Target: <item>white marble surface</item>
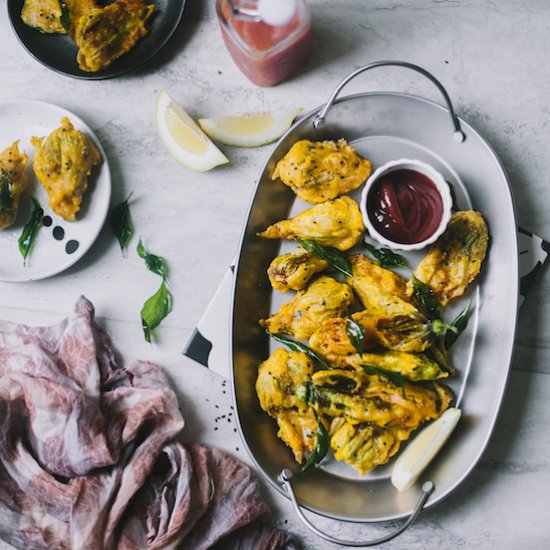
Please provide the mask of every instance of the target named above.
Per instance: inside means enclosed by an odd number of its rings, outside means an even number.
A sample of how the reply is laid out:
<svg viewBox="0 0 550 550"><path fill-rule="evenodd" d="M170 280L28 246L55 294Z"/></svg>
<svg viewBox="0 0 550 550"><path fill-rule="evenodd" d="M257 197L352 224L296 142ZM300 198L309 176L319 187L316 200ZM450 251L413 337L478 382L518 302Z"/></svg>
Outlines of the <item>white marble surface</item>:
<svg viewBox="0 0 550 550"><path fill-rule="evenodd" d="M249 83L233 64L223 45L214 15L213 0L190 0L177 34L152 65L135 74L110 81L90 82L70 79L51 72L29 57L14 37L7 19L6 0L0 0L0 101L17 97L53 102L78 114L96 131L106 149L113 175L113 205L133 191L132 213L137 231L148 249L169 259L175 310L160 327L158 344L144 343L138 315L144 299L156 290L157 278L148 274L134 253L124 260L107 226L91 250L76 266L56 277L39 282L19 284L0 283L0 318L31 324L47 324L66 316L80 293L93 300L100 323L108 329L119 351L128 357L151 359L163 366L175 383L187 424L183 437L218 446L248 461L232 421L215 422L216 417L230 412L230 393L221 378L182 356L181 352L237 248L243 220L260 167L271 151L269 146L256 149L224 149L232 164L202 175L186 171L168 156L156 133L152 109L159 89L167 89L192 115L202 116L296 105L308 110L324 102L337 81L356 67L378 59L403 59L425 67L443 81L459 112L490 141L503 162L512 183L520 225L546 238L550 237L550 194L547 189L550 89L548 64L550 5L546 0L500 0L496 2L464 0L370 0L366 2L342 0L312 0L315 44L310 62L298 76L276 87L262 90ZM470 477L444 502L423 514L417 525L385 547L395 549L544 549L549 545L550 430L549 302L550 280L547 269L537 280L521 311L513 369L502 412L488 450ZM390 68L352 85L350 90L403 90L440 101L429 83ZM307 533L294 518L286 499L265 488L281 525L297 534L306 549L335 548ZM318 524L342 537L359 538L385 532L388 525L344 525L317 517Z"/></svg>

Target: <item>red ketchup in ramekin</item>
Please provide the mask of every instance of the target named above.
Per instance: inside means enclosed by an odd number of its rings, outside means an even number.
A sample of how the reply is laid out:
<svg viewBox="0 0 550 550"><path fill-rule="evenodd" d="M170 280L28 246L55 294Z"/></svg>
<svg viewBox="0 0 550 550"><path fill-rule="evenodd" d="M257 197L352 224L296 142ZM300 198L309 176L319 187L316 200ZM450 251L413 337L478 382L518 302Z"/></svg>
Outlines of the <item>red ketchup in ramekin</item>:
<svg viewBox="0 0 550 550"><path fill-rule="evenodd" d="M360 206L364 222L370 236L381 243L392 248L403 250L418 250L435 241L444 231L451 217L452 201L449 186L441 174L430 165L418 160L408 159L399 159L385 164L376 169L367 181L362 192Z"/></svg>
<svg viewBox="0 0 550 550"><path fill-rule="evenodd" d="M427 240L437 230L443 214L443 202L440 194L432 180L422 173L409 169L399 169L384 175L375 184L369 194L369 199L367 205L367 211L371 222L378 232L389 240L403 244L413 244Z"/></svg>

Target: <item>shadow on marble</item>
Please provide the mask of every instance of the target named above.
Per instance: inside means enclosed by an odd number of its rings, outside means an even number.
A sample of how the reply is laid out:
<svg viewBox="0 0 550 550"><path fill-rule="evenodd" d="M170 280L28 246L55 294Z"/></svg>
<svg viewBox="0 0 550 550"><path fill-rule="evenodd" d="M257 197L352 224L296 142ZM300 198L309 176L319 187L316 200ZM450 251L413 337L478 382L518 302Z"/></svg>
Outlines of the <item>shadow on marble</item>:
<svg viewBox="0 0 550 550"><path fill-rule="evenodd" d="M155 74L161 66L168 64L176 58L185 48L190 39L201 25L201 20L205 10L205 0L186 0L186 3L183 15L179 25L174 34L168 43L159 53L154 60L142 69L134 73L135 77L140 79ZM132 75L128 75L129 80L132 79Z"/></svg>

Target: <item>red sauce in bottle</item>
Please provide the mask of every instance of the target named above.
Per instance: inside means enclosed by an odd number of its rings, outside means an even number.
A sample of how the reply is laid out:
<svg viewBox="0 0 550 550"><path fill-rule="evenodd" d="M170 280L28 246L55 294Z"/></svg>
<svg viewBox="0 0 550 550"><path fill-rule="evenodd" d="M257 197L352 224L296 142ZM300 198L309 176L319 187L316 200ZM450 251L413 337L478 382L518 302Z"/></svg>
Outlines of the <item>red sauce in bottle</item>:
<svg viewBox="0 0 550 550"><path fill-rule="evenodd" d="M421 242L429 238L437 229L441 221L443 213L443 201L437 188L430 178L419 172L409 169L399 169L382 176L374 185L369 194L367 209L370 221L376 230L384 237L394 242L402 244L413 244Z"/></svg>
<svg viewBox="0 0 550 550"><path fill-rule="evenodd" d="M303 65L309 56L311 47L311 20L309 10L304 0L297 0L296 14L286 25L278 26L271 26L262 21L247 21L237 19L232 13L230 3L226 0L217 0L217 13L223 38L226 46L233 59L241 71L254 83L260 86L271 86L282 80Z"/></svg>

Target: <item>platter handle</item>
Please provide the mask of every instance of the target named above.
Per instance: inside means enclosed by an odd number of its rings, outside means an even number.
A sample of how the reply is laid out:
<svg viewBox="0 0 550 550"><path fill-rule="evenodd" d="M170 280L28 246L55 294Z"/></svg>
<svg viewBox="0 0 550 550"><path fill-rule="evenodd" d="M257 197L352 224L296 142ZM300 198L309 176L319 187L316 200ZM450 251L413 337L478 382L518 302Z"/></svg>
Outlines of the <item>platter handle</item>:
<svg viewBox="0 0 550 550"><path fill-rule="evenodd" d="M306 518L297 501L291 482L294 473L289 469L285 468L280 473L278 477L283 486L287 491L297 515L307 528L318 536L336 545L351 547L357 547L374 546L388 541L396 537L402 533L415 521L434 489L434 484L430 481L423 483L421 494L414 508L412 513L407 519L399 528L392 532L379 538L366 541L348 541L335 538L319 529L315 526Z"/></svg>
<svg viewBox="0 0 550 550"><path fill-rule="evenodd" d="M316 117L313 122L314 127L317 129L323 128L325 124L325 119L334 102L345 85L354 78L360 74L376 67L389 66L397 66L413 70L421 74L433 82L443 96L452 121L453 129L453 138L456 142L460 143L464 141L466 137L460 126L460 123L455 113L449 96L442 84L430 73L424 69L416 65L407 62L391 60L383 60L374 62L359 68L347 76L339 83L324 107Z"/></svg>

